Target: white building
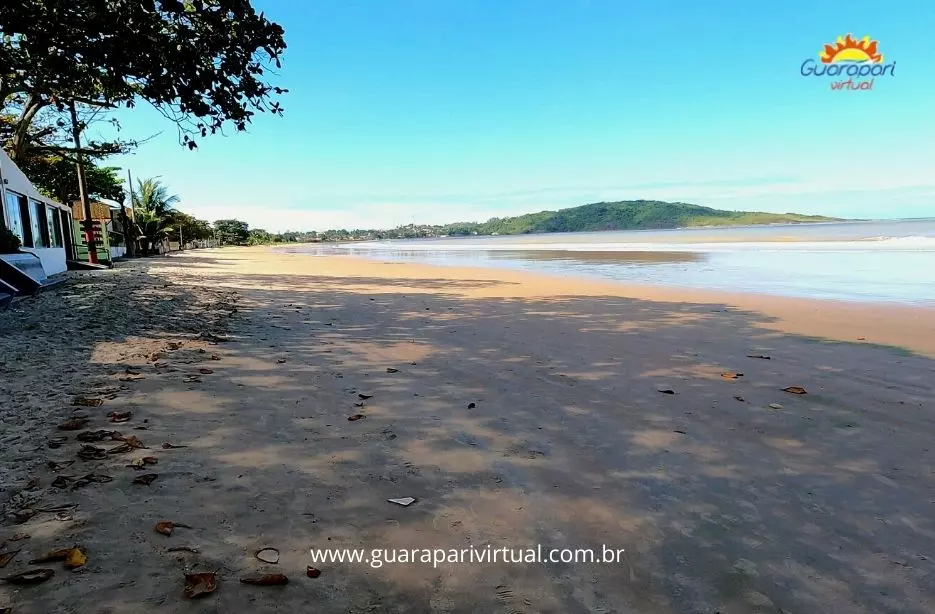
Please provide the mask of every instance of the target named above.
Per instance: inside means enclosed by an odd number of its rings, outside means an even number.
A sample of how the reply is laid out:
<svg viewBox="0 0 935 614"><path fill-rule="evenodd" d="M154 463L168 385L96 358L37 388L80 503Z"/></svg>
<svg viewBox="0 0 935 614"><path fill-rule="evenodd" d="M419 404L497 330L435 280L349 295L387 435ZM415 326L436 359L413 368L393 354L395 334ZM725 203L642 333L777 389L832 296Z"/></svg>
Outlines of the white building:
<svg viewBox="0 0 935 614"><path fill-rule="evenodd" d="M67 271L66 259L72 258L73 226L70 209L41 194L1 148L0 151L0 205L2 225L18 236L22 244L20 251L33 253L40 259L46 277Z"/></svg>

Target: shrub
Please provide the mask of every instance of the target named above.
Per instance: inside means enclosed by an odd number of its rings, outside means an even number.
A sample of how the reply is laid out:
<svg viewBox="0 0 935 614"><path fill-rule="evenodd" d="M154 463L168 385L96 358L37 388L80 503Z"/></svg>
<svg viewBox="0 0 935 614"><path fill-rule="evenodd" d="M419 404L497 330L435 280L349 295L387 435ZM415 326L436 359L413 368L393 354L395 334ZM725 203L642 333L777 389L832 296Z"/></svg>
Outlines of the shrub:
<svg viewBox="0 0 935 614"><path fill-rule="evenodd" d="M0 228L0 253L8 254L9 253L14 253L18 251L21 245L20 239L10 230L6 228Z"/></svg>

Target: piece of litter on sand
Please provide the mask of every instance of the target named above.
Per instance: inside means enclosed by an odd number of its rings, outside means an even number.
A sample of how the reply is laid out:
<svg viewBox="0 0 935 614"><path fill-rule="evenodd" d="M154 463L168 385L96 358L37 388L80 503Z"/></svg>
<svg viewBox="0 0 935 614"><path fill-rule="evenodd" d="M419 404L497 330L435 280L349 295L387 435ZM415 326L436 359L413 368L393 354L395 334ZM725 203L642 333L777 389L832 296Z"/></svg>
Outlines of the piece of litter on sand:
<svg viewBox="0 0 935 614"><path fill-rule="evenodd" d="M412 497L405 497L401 498L391 498L386 501L399 505L406 507L410 505L416 501L416 499Z"/></svg>
<svg viewBox="0 0 935 614"><path fill-rule="evenodd" d="M158 521L154 527L154 531L163 535L170 536L175 528L191 528L191 526L183 523L176 523L172 521Z"/></svg>
<svg viewBox="0 0 935 614"><path fill-rule="evenodd" d="M805 388L798 386L790 386L782 389L782 390L789 393L794 394L801 395L808 394Z"/></svg>
<svg viewBox="0 0 935 614"><path fill-rule="evenodd" d="M387 373L397 373L399 370L395 368L388 367L386 370Z"/></svg>
<svg viewBox="0 0 935 614"><path fill-rule="evenodd" d="M472 409L476 408L476 403L472 402L470 402L467 406L468 409Z"/></svg>
<svg viewBox="0 0 935 614"><path fill-rule="evenodd" d="M350 421L357 421L366 417L362 414L353 414L355 415L348 416L347 420Z"/></svg>
<svg viewBox="0 0 935 614"><path fill-rule="evenodd" d="M177 546L173 547L169 547L166 551L171 553L174 552L187 552L197 554L200 552L198 549L190 546Z"/></svg>
<svg viewBox="0 0 935 614"><path fill-rule="evenodd" d="M770 403L769 406L770 408L778 410L783 408L783 406L781 404L777 403Z"/></svg>
<svg viewBox="0 0 935 614"><path fill-rule="evenodd" d="M746 357L751 358L769 360L771 359L771 356L767 355L756 355L750 354L752 355L746 355Z"/></svg>
<svg viewBox="0 0 935 614"><path fill-rule="evenodd" d="M661 393L666 394L672 395L676 394L674 390L673 389L665 388L660 388L656 390Z"/></svg>
<svg viewBox="0 0 935 614"><path fill-rule="evenodd" d="M363 400L366 400L371 398L375 395L364 393L358 393L358 397Z"/></svg>
<svg viewBox="0 0 935 614"><path fill-rule="evenodd" d="M738 378L743 377L743 373L735 372L725 372L721 374L721 377L725 379L729 379L733 380Z"/></svg>
<svg viewBox="0 0 935 614"><path fill-rule="evenodd" d="M169 442L166 442L162 444L162 448L165 449L170 449L185 448L188 446L182 445L176 445Z"/></svg>
<svg viewBox="0 0 935 614"><path fill-rule="evenodd" d="M307 566L307 570L306 575L310 578L318 578L321 574L321 570L311 566Z"/></svg>
<svg viewBox="0 0 935 614"><path fill-rule="evenodd" d="M270 547L259 549L255 554L255 558L263 562L271 564L277 564L280 558L280 554L278 550Z"/></svg>
<svg viewBox="0 0 935 614"><path fill-rule="evenodd" d="M744 397L738 395L733 397L734 399L741 402L745 402L746 401Z"/></svg>

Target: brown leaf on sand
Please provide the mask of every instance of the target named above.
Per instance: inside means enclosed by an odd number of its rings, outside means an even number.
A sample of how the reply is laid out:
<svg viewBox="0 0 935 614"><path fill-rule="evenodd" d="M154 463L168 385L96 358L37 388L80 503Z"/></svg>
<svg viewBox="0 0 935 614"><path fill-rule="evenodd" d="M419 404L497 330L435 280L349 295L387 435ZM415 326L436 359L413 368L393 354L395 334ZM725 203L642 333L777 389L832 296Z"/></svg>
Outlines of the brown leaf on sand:
<svg viewBox="0 0 935 614"><path fill-rule="evenodd" d="M162 448L165 449L170 449L185 448L188 446L182 445L176 445L169 442L166 442L162 444Z"/></svg>
<svg viewBox="0 0 935 614"><path fill-rule="evenodd" d="M154 465L158 463L158 458L149 456L147 457L143 457L132 460L126 467L133 468L139 470L144 468L149 465Z"/></svg>
<svg viewBox="0 0 935 614"><path fill-rule="evenodd" d="M307 566L307 570L306 575L310 578L318 578L321 574L321 570L311 566Z"/></svg>
<svg viewBox="0 0 935 614"><path fill-rule="evenodd" d="M808 394L805 388L798 386L790 386L782 389L782 390L789 393L794 394L801 395Z"/></svg>
<svg viewBox="0 0 935 614"><path fill-rule="evenodd" d="M743 377L743 373L733 372L725 372L721 374L721 378L733 380Z"/></svg>
<svg viewBox="0 0 935 614"><path fill-rule="evenodd" d="M20 551L20 549L0 553L0 568L5 567Z"/></svg>
<svg viewBox="0 0 935 614"><path fill-rule="evenodd" d="M220 361L221 360L219 356L216 354L212 354L210 358L210 360L216 361Z"/></svg>
<svg viewBox="0 0 935 614"><path fill-rule="evenodd" d="M736 401L737 400L741 402L745 402L746 401L744 397L738 395L733 397Z"/></svg>
<svg viewBox="0 0 935 614"><path fill-rule="evenodd" d="M285 575L276 573L278 574L269 574L249 576L240 579L240 583L262 586L269 586L284 585L288 583L288 579Z"/></svg>
<svg viewBox="0 0 935 614"><path fill-rule="evenodd" d="M280 358L278 359L277 360L277 364L282 364L286 363L286 359L284 358Z"/></svg>
<svg viewBox="0 0 935 614"><path fill-rule="evenodd" d="M387 373L398 373L399 369L389 367L385 369Z"/></svg>
<svg viewBox="0 0 935 614"><path fill-rule="evenodd" d="M74 417L59 424L57 429L68 431L80 430L86 428L89 421L88 418Z"/></svg>
<svg viewBox="0 0 935 614"><path fill-rule="evenodd" d="M121 423L129 421L132 417L132 411L125 411L121 412L115 411L109 413L108 416L110 418L110 422L115 423Z"/></svg>
<svg viewBox="0 0 935 614"><path fill-rule="evenodd" d="M656 390L659 392L665 394L673 395L677 393L672 389L665 388L661 388Z"/></svg>
<svg viewBox="0 0 935 614"><path fill-rule="evenodd" d="M355 415L348 416L347 420L350 421L357 421L366 417L362 414L353 414Z"/></svg>
<svg viewBox="0 0 935 614"><path fill-rule="evenodd" d="M130 451L134 448L127 443L124 443L107 450L106 453L110 455L119 454L125 453Z"/></svg>
<svg viewBox="0 0 935 614"><path fill-rule="evenodd" d="M64 561L64 567L68 569L76 569L84 566L87 562L87 556L77 547L73 547L68 553Z"/></svg>
<svg viewBox="0 0 935 614"><path fill-rule="evenodd" d="M752 355L746 355L746 357L751 358L769 360L771 359L771 356L767 355L756 355L750 354Z"/></svg>
<svg viewBox="0 0 935 614"><path fill-rule="evenodd" d="M13 542L18 541L27 540L25 539L30 539L30 535L23 533L17 533L12 536L12 537L8 539Z"/></svg>
<svg viewBox="0 0 935 614"><path fill-rule="evenodd" d="M200 368L198 373L205 375L212 374L215 372L211 369L207 368Z"/></svg>
<svg viewBox="0 0 935 614"><path fill-rule="evenodd" d="M170 536L176 527L181 528L191 528L188 524L177 523L170 521L158 521L154 527L154 531L163 535Z"/></svg>
<svg viewBox="0 0 935 614"><path fill-rule="evenodd" d="M135 436L122 437L122 441L133 448L138 449L144 449L147 447Z"/></svg>
<svg viewBox="0 0 935 614"><path fill-rule="evenodd" d="M102 460L106 458L107 452L105 449L90 445L85 445L78 451L77 456L83 460Z"/></svg>
<svg viewBox="0 0 935 614"><path fill-rule="evenodd" d="M34 564L50 562L64 561L68 556L72 549L73 548L68 548L64 549L49 552L35 559L29 561L29 564Z"/></svg>
<svg viewBox="0 0 935 614"><path fill-rule="evenodd" d="M103 405L103 399L99 398L89 398L78 396L73 399L73 405L77 406L92 407L98 407Z"/></svg>
<svg viewBox="0 0 935 614"><path fill-rule="evenodd" d="M184 594L186 598L192 599L204 596L214 592L217 587L217 580L215 572L203 572L201 573L186 574L185 579Z"/></svg>
<svg viewBox="0 0 935 614"><path fill-rule="evenodd" d="M152 352L149 356L148 358L149 362L157 362L162 356L160 352Z"/></svg>
<svg viewBox="0 0 935 614"><path fill-rule="evenodd" d="M366 400L371 398L375 395L364 393L358 393L358 397L363 400Z"/></svg>
<svg viewBox="0 0 935 614"><path fill-rule="evenodd" d="M133 484L141 485L145 485L149 486L158 478L158 474L152 473L139 476L133 480Z"/></svg>
<svg viewBox="0 0 935 614"><path fill-rule="evenodd" d="M22 585L37 584L44 582L54 576L54 570L42 568L38 568L14 575L2 578L5 582Z"/></svg>

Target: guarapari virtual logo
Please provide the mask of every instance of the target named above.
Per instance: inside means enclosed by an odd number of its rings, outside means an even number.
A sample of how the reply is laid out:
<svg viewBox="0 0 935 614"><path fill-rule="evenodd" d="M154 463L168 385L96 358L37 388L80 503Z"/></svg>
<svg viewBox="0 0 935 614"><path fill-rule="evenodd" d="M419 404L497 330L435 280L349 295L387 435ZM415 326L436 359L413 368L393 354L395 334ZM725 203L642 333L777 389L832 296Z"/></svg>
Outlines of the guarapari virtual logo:
<svg viewBox="0 0 935 614"><path fill-rule="evenodd" d="M862 91L872 90L877 77L894 77L895 63L884 63L884 57L878 50L878 41L872 40L867 36L861 39L854 38L850 33L843 37L838 37L834 44L826 44L818 56L818 61L809 58L801 64L800 71L803 76L827 79L832 90Z"/></svg>

